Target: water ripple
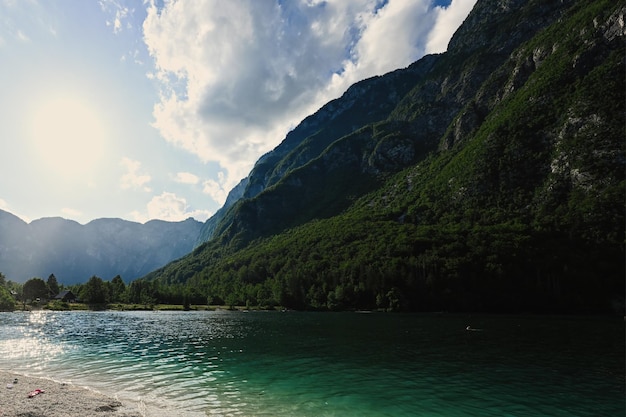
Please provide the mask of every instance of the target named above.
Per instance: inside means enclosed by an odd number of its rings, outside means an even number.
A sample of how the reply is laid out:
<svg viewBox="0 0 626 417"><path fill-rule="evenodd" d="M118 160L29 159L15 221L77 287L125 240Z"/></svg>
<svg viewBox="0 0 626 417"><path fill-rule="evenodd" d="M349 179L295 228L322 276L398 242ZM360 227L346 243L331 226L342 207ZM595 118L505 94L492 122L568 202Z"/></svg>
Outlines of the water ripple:
<svg viewBox="0 0 626 417"><path fill-rule="evenodd" d="M623 415L624 375L623 323L578 320L534 321L527 318L481 318L482 334L465 333L466 317L328 314L232 313L39 312L34 314L0 313L0 367L89 386L128 402L139 402L149 416L355 416L452 416L551 415L556 416Z"/></svg>

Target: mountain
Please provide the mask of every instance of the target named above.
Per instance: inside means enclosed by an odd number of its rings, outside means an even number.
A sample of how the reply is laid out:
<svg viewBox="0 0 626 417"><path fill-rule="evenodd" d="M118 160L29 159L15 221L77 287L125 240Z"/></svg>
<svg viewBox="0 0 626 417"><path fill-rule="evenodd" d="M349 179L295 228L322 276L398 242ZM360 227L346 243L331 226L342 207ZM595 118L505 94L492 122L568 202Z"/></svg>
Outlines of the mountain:
<svg viewBox="0 0 626 417"><path fill-rule="evenodd" d="M262 157L219 213L204 225L199 244L190 254L147 275L144 280L162 285L183 284L202 296L232 303L280 304L294 308L330 309L378 307L413 310L604 312L624 309L625 93L625 1L527 0L479 0L443 54L426 56L407 68L359 82L298 125L275 149Z"/></svg>
<svg viewBox="0 0 626 417"><path fill-rule="evenodd" d="M117 219L96 219L83 226L73 221L60 218L45 218L33 221L29 225L10 213L0 210L0 270L7 278L17 282L23 282L33 277L46 278L53 273L62 284L70 284L84 282L94 275L107 279L119 275L128 282L190 252L203 224L192 219L180 222L169 222L153 220L143 224Z"/></svg>

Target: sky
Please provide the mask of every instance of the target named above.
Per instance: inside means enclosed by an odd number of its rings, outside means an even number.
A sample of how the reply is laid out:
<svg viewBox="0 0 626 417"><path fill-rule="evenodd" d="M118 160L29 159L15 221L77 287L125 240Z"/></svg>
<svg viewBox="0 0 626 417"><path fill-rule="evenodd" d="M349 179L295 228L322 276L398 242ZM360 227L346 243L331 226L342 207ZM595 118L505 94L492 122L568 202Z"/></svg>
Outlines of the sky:
<svg viewBox="0 0 626 417"><path fill-rule="evenodd" d="M45 217L61 217L85 224L96 218L119 218L142 223L152 219L179 221L191 217L203 222L222 206L229 191L249 173L258 158L278 145L299 122L360 80L407 66L427 54L445 52L449 40L477 0L4 0L0 2L0 208L28 222Z"/></svg>

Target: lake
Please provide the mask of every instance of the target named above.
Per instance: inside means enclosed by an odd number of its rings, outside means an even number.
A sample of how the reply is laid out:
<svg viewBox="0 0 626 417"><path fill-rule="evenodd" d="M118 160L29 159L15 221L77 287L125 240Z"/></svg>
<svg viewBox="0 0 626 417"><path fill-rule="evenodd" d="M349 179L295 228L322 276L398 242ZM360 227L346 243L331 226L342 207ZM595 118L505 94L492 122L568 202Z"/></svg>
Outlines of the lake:
<svg viewBox="0 0 626 417"><path fill-rule="evenodd" d="M264 312L37 312L0 313L0 368L34 376L42 376L88 386L126 402L139 403L148 416L444 416L625 416L624 359L625 355L624 324L623 318L416 314ZM466 331L466 326L482 330Z"/></svg>

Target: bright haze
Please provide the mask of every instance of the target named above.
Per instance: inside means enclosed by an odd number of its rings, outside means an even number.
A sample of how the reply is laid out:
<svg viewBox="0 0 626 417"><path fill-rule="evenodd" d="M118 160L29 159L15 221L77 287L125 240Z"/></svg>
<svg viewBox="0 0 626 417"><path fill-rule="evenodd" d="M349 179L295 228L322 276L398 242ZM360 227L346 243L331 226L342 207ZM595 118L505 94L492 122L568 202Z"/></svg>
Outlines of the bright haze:
<svg viewBox="0 0 626 417"><path fill-rule="evenodd" d="M58 216L84 223L99 217L114 217L141 222L153 219L177 221L192 217L203 222L222 205L229 190L248 174L257 159L277 145L301 120L360 80L407 66L427 53L445 52L449 39L475 4L473 0L93 0L0 0L0 169L0 209L11 212L28 222L43 217Z"/></svg>

